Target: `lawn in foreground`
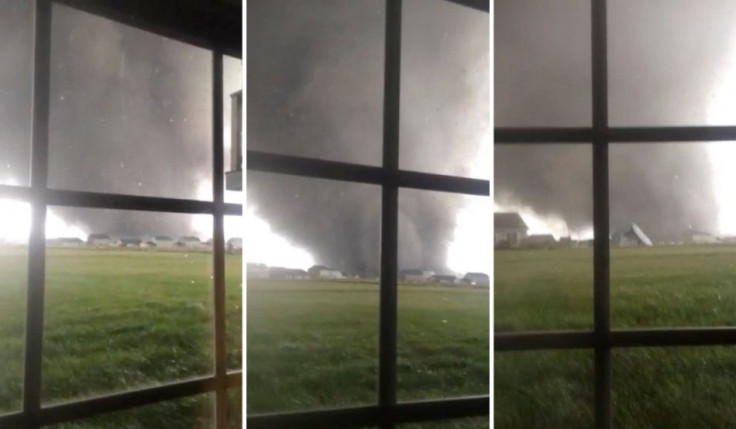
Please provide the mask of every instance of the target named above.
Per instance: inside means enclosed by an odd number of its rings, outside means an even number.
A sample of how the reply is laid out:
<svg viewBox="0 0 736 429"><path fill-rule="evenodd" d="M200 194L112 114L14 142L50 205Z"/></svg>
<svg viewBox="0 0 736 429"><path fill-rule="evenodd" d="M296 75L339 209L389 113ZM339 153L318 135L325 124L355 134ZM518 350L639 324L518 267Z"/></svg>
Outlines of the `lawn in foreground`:
<svg viewBox="0 0 736 429"><path fill-rule="evenodd" d="M611 323L613 329L694 326L732 326L736 324L736 247L724 246L666 247L611 249ZM736 423L736 410L731 399L736 392L736 347L678 347L659 349L655 348L615 349L612 353L614 422L615 427L650 428L733 427ZM592 279L592 249L496 251L494 282L496 331L591 329L593 324ZM588 350L496 353L494 364L495 390L495 423L501 428L593 427L593 352Z"/></svg>
<svg viewBox="0 0 736 429"><path fill-rule="evenodd" d="M377 403L378 285L365 283L259 280L248 280L248 354L246 364L248 375L248 413L277 412ZM398 399L402 401L488 393L488 333L488 289L401 285L399 289L398 330ZM469 422L450 422L438 427L477 428L487 427L487 419L475 420Z"/></svg>
<svg viewBox="0 0 736 429"><path fill-rule="evenodd" d="M212 262L210 253L119 250L67 249L47 249L42 398L44 405L123 391L212 374L213 354ZM4 274L0 279L0 358L5 364L0 374L0 412L17 411L20 407L24 341L25 291L27 256L22 248L0 247L0 264ZM93 420L54 426L60 428L154 428L165 418L169 427L193 428L193 422L208 421L209 400L191 398L103 416ZM242 267L240 255L228 255L226 262L228 353L229 367L239 370L241 357L241 289Z"/></svg>

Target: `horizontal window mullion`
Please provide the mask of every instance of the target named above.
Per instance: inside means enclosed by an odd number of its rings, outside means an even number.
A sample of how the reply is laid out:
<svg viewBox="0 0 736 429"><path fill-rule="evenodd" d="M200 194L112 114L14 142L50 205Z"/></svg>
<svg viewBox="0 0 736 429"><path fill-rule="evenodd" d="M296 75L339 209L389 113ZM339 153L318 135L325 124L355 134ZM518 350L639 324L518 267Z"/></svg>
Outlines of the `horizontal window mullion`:
<svg viewBox="0 0 736 429"><path fill-rule="evenodd" d="M179 0L158 0L154 2L147 0L53 0L53 2L102 17L126 25L205 49L216 50L230 56L242 58L242 8L222 2L183 2Z"/></svg>
<svg viewBox="0 0 736 429"><path fill-rule="evenodd" d="M66 403L43 408L40 411L41 424L46 425L91 417L98 415L132 408L169 400L215 391L218 387L218 378L214 377L200 378L143 389L88 399L86 400ZM236 380L242 377L241 373L231 373L227 375L229 385L231 378Z"/></svg>
<svg viewBox="0 0 736 429"><path fill-rule="evenodd" d="M535 350L570 349L583 348L592 348L595 343L595 336L593 331L547 331L543 332L498 333L494 334L494 350L497 352Z"/></svg>
<svg viewBox="0 0 736 429"><path fill-rule="evenodd" d="M607 343L610 347L620 348L631 347L672 347L736 345L736 327L704 327L702 328L672 328L612 330L608 336ZM542 332L498 333L494 335L494 347L497 352L532 350L569 349L582 348L593 348L595 344L595 339L592 331L550 331Z"/></svg>
<svg viewBox="0 0 736 429"><path fill-rule="evenodd" d="M378 425L383 417L381 409L377 406L332 409L326 409L310 411L253 415L247 417L247 425L249 429L271 428L275 429L308 428L348 428ZM482 395L457 398L397 403L389 413L388 419L396 423L405 423L451 419L489 415L490 404L488 395Z"/></svg>
<svg viewBox="0 0 736 429"><path fill-rule="evenodd" d="M601 137L610 142L619 143L660 143L683 142L736 141L736 126L700 126L682 127L677 126L673 127L611 127L606 129ZM498 144L581 143L591 143L595 136L593 129L587 128L495 128L494 133L494 141Z"/></svg>
<svg viewBox="0 0 736 429"><path fill-rule="evenodd" d="M99 193L53 189L45 190L44 200L49 205L76 207L108 209L117 209L162 212L194 214L213 214L217 212L217 205L211 201L166 198L132 195ZM242 205L236 204L222 203L224 215L242 215Z"/></svg>
<svg viewBox="0 0 736 429"><path fill-rule="evenodd" d="M678 346L706 346L729 345L736 345L736 327L705 327L703 328L644 329L616 330L612 331L610 335L610 346L615 347L655 347Z"/></svg>
<svg viewBox="0 0 736 429"><path fill-rule="evenodd" d="M248 151L246 161L248 171L282 174L312 178L381 185L473 195L488 196L490 188L490 182L486 180L402 170L396 171L379 167L287 155L274 154L257 151Z"/></svg>

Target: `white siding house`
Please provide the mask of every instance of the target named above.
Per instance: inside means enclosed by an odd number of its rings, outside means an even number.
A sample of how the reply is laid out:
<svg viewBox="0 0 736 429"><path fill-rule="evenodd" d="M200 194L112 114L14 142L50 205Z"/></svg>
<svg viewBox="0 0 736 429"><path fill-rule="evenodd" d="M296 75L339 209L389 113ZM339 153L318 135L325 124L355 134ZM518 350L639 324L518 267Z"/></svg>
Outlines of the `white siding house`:
<svg viewBox="0 0 736 429"><path fill-rule="evenodd" d="M494 248L505 247L518 247L524 241L527 236L528 228L524 221L518 213L494 213Z"/></svg>
<svg viewBox="0 0 736 429"><path fill-rule="evenodd" d="M175 241L172 237L163 235L158 235L160 236L154 236L151 241L156 244L157 247L162 248L170 248L175 246Z"/></svg>
<svg viewBox="0 0 736 429"><path fill-rule="evenodd" d="M87 240L87 244L91 246L112 246L115 244L111 237L106 234L90 234Z"/></svg>

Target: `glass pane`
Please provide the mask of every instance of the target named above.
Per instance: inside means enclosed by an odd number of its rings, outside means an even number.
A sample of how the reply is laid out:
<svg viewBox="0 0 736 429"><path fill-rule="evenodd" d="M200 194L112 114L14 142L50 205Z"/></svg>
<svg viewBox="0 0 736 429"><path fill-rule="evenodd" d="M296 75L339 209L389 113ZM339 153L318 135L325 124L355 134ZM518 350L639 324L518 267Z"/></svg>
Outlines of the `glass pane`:
<svg viewBox="0 0 736 429"><path fill-rule="evenodd" d="M623 0L610 3L608 9L608 44L610 123L614 125L733 125L736 121L734 117L734 97L736 93L736 44L736 33L732 24L736 16L736 3L728 0L691 1L687 0Z"/></svg>
<svg viewBox="0 0 736 429"><path fill-rule="evenodd" d="M300 0L256 0L247 2L247 52L248 56L247 89L247 149L348 162L377 165L381 163L383 111L384 35L385 29L384 2L369 0L308 1Z"/></svg>
<svg viewBox="0 0 736 429"><path fill-rule="evenodd" d="M33 29L34 1L22 0L3 0L0 4L0 57L2 61L0 68L0 137L0 185L29 185L31 128L33 63Z"/></svg>
<svg viewBox="0 0 736 429"><path fill-rule="evenodd" d="M105 414L96 417L65 423L48 426L53 429L140 429L161 428L184 429L214 429L214 395L209 393L175 400L156 403L127 410Z"/></svg>
<svg viewBox="0 0 736 429"><path fill-rule="evenodd" d="M590 2L586 0L495 0L493 4L494 16L494 118L496 127L525 126L590 126L591 122L591 19Z"/></svg>
<svg viewBox="0 0 736 429"><path fill-rule="evenodd" d="M494 360L494 427L507 429L552 428L594 428L593 400L594 396L593 353L589 351L526 351L524 352L496 352Z"/></svg>
<svg viewBox="0 0 736 429"><path fill-rule="evenodd" d="M507 331L563 329L591 329L593 324L592 174L590 145L495 145L494 196L494 257L495 331Z"/></svg>
<svg viewBox="0 0 736 429"><path fill-rule="evenodd" d="M484 417L464 418L463 419L445 420L433 422L428 422L405 424L396 425L400 429L485 429L489 428L489 416Z"/></svg>
<svg viewBox="0 0 736 429"><path fill-rule="evenodd" d="M490 198L402 189L399 196L399 253L398 340L398 400L409 400L452 397L487 393L489 389L489 276L491 251Z"/></svg>
<svg viewBox="0 0 736 429"><path fill-rule="evenodd" d="M675 348L645 348L614 350L612 355L613 405L613 422L615 427L682 429L696 427L730 427L736 419L732 398L736 391L733 379L736 374L734 349L729 347L679 347Z"/></svg>
<svg viewBox="0 0 736 429"><path fill-rule="evenodd" d="M228 399L228 408L227 429L240 429L243 427L242 388L230 388L227 393Z"/></svg>
<svg viewBox="0 0 736 429"><path fill-rule="evenodd" d="M490 175L489 75L489 17L487 13L443 0L410 0L404 2L402 31L401 126L401 168L411 170L488 179Z"/></svg>
<svg viewBox="0 0 736 429"><path fill-rule="evenodd" d="M732 237L736 232L736 201L733 197L733 181L734 142L719 143L625 144L612 145L610 151L611 261L611 324L616 327L735 325L733 301L736 293L731 285L735 274L736 248Z"/></svg>
<svg viewBox="0 0 736 429"><path fill-rule="evenodd" d="M0 372L0 414L13 411L19 411L22 407L25 332L28 249L28 240L30 228L30 206L26 203L0 198L0 259L0 328L0 360L3 368Z"/></svg>
<svg viewBox="0 0 736 429"><path fill-rule="evenodd" d="M243 313L242 303L243 285L243 277L242 273L243 267L243 225L241 216L225 216L226 258L225 272L226 284L226 318L228 368L234 370L242 370L242 339L243 333L242 329Z"/></svg>
<svg viewBox="0 0 736 429"><path fill-rule="evenodd" d="M211 56L209 52L66 7L54 5L52 26L50 146L49 182L51 187L68 189L182 198L212 199L212 127Z"/></svg>
<svg viewBox="0 0 736 429"><path fill-rule="evenodd" d="M344 406L376 403L378 290L377 283L379 264L378 252L380 215L380 189L376 186L257 173L248 173L248 207L246 217L246 235L251 243L248 248L247 318L247 411L253 413Z"/></svg>
<svg viewBox="0 0 736 429"><path fill-rule="evenodd" d="M57 208L66 225L46 230L50 238L47 247L44 335L43 400L48 403L137 388L213 373L213 347L212 260L211 245L199 240L195 217L190 215L89 209Z"/></svg>

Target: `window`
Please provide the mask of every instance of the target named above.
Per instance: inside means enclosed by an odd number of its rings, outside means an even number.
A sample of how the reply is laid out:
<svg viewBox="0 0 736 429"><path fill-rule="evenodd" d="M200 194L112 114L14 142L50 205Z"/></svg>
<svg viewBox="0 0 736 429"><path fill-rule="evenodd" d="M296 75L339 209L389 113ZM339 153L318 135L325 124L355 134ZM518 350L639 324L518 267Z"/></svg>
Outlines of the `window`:
<svg viewBox="0 0 736 429"><path fill-rule="evenodd" d="M234 230L225 225L242 214L242 204L226 202L224 181L225 87L234 90L232 72L226 73L225 55L240 57L242 30L240 8L229 5L162 1L154 9L134 2L41 0L2 2L0 50L7 59L0 68L0 128L6 137L0 143L3 172L0 182L0 266L3 274L0 283L0 358L4 363L0 376L0 427L7 428L240 427L241 346L240 341L240 254L225 243Z"/></svg>
<svg viewBox="0 0 736 429"><path fill-rule="evenodd" d="M549 3L541 7L551 15L538 14L542 3L500 2L496 17L505 29L530 28L538 48L508 57L516 40L498 38L497 62L507 78L525 61L550 62L536 84L548 85L554 100L512 96L513 85L502 89L499 115L511 115L494 130L497 154L509 161L509 152L526 152L526 157L497 170L497 185L523 196L522 181L510 182L514 164L534 169L531 178L545 177L544 185L525 190L565 196L564 200L527 196L515 206L524 218L522 202L534 200L539 215L551 215L557 207L567 227L580 226L580 245L592 238L592 264L576 249L522 250L497 251L495 273L509 285L527 275L535 276L536 291L559 282L555 316L542 318L550 308L530 293L518 297L520 318L511 318L514 307L501 314L512 328L495 331L495 375L496 424L509 428L534 427L686 427L694 425L724 426L734 422L733 411L719 400L733 371L734 318L722 314L732 292L726 285L732 274L732 249L724 236L722 241L697 225L718 225L719 215L729 211L732 181L727 174L735 126L691 126L698 123L721 124L729 119L726 106L732 70L724 49L733 32L727 17L733 15L733 3L713 1L706 4L591 0L564 20ZM566 59L567 48L550 51L543 57L527 58L540 47L562 40L571 27L591 29L591 50ZM573 84L560 85L558 70L579 59L590 59L591 86L567 97L556 92ZM532 102L529 112L541 112L559 103L570 104L570 112L556 114L550 110L550 122L515 115ZM577 96L592 93L590 110L585 121L565 117L586 105ZM570 144L592 155L582 164L570 156ZM688 229L690 242L682 243L682 236L667 238L671 230ZM526 257L528 271L522 274L509 263ZM704 101L712 103L723 116L709 114ZM579 217L592 205L592 222ZM506 301L511 295L508 287L496 294ZM722 82L723 88L709 89L713 82ZM525 406L532 401L541 405L533 410ZM531 314L544 323L528 323ZM719 156L708 159L705 147ZM549 154L539 158L537 145ZM592 314L580 311L592 303ZM569 318L559 331L559 318ZM557 260L555 270L548 270L550 262ZM586 64L577 75L588 73ZM541 127L506 128L517 125Z"/></svg>
<svg viewBox="0 0 736 429"><path fill-rule="evenodd" d="M420 127L425 119L454 124L456 99L447 111L407 114L409 128L400 127L399 113L439 106L445 97L464 97L468 83L437 92L414 81L422 60L431 55L425 47L414 46L431 30L417 25L430 9L439 23L448 17L454 29L452 40L465 40L464 23L487 20L488 1L270 1L248 1L249 68L248 109L248 215L270 209L272 225L308 224L294 235L306 246L320 238L328 244L319 249L337 263L346 263L353 271L344 273L305 258L313 270L270 267L258 260L248 263L248 428L426 427L487 428L489 411L487 353L487 319L488 279L481 273L466 278L461 292L441 308L451 314L447 323L421 299L433 293L441 297L445 286L410 285L412 278L449 277L401 263L421 265L423 259L399 252L407 241L429 232L404 221L431 216L440 207L456 209L479 203L465 200L467 195L488 202L489 181L470 177L485 176L458 163L464 154L456 154L446 163L441 150L453 150L452 139L462 139L461 131L447 129L447 140L422 141L428 134L411 133L411 127ZM473 144L464 147L469 152L491 149L482 127L487 100L470 117L479 119ZM428 81L443 82L462 67L463 56L442 58L441 63L450 67ZM355 218L363 221L351 247L330 239L347 229ZM483 78L483 57L469 62L468 82ZM419 339L415 334L435 321L437 338ZM452 333L463 333L463 340L456 358ZM310 276L341 276L339 281L314 282ZM482 242L483 233L472 229L460 232ZM431 148L435 156L419 163L423 148ZM340 213L322 210L322 206L348 208ZM295 260L305 256L296 249L288 250ZM486 81L474 96L485 98ZM399 148L410 147L400 165ZM422 352L437 353L438 359L424 359ZM309 57L318 59L313 71L307 63ZM447 245L428 239L427 247ZM404 133L416 139L405 146ZM315 365L309 351L322 357ZM463 314L463 308L477 310L470 316ZM403 93L412 104L400 104ZM310 131L307 121L321 125ZM269 249L258 248L261 259ZM444 32L431 38L442 40ZM401 69L405 58L409 69Z"/></svg>

